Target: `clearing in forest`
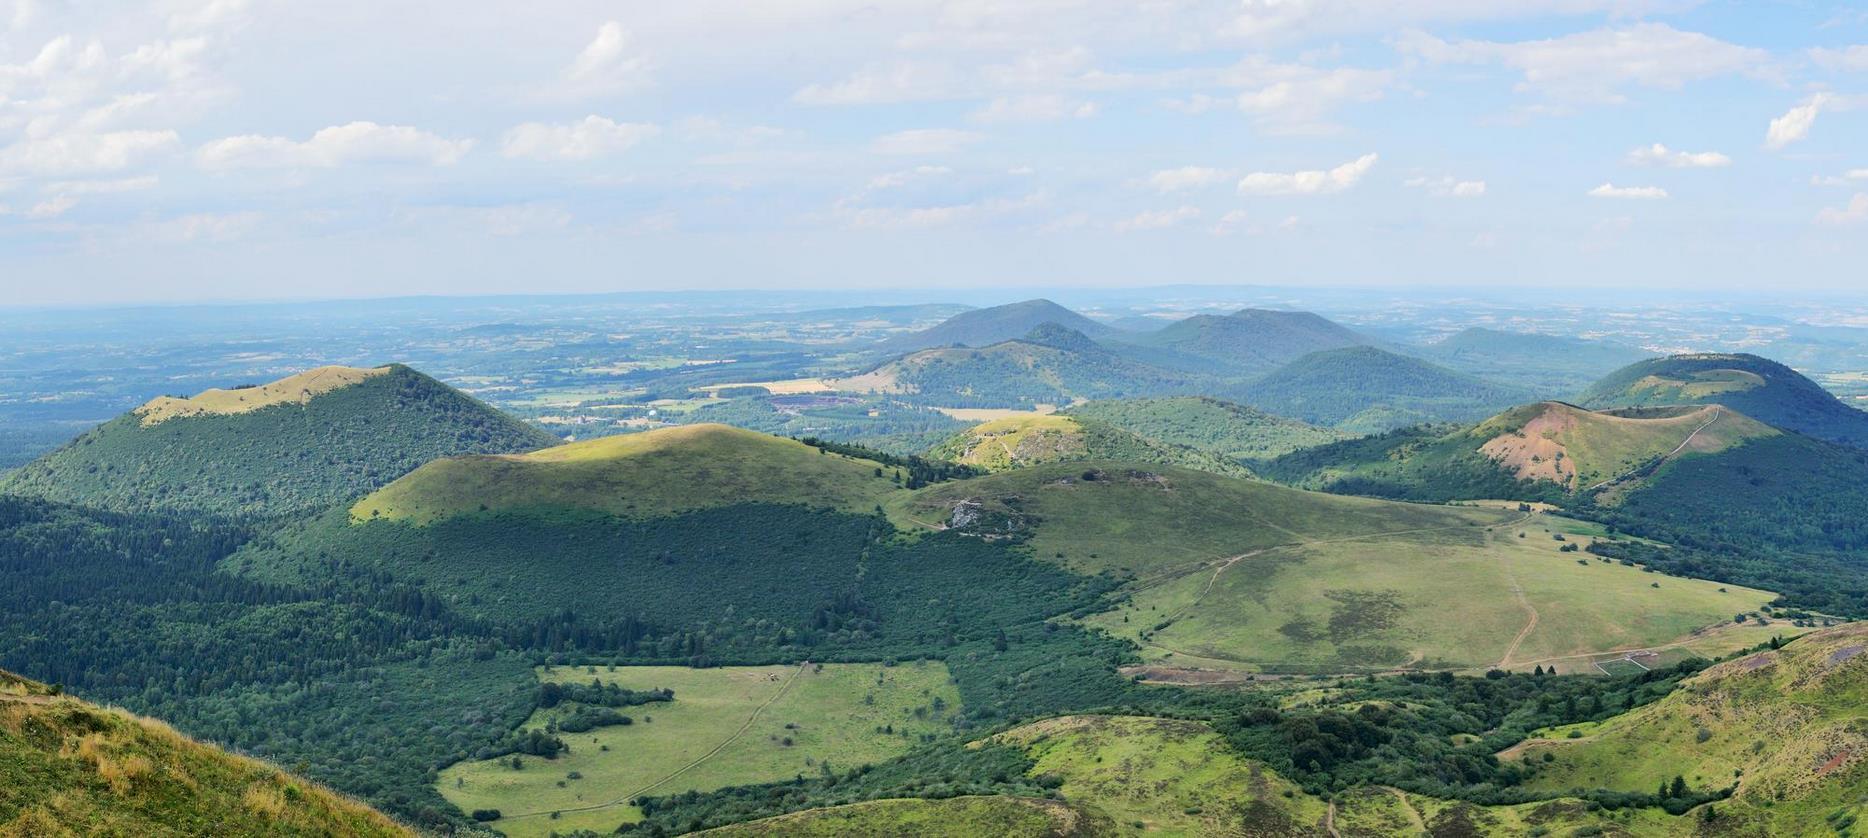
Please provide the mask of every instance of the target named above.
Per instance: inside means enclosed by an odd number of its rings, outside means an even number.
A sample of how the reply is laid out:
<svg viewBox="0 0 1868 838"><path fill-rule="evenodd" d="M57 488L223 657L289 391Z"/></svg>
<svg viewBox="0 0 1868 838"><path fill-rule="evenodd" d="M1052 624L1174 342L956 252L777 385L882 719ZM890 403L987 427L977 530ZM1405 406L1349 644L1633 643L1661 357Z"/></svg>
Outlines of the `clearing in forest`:
<svg viewBox="0 0 1868 838"><path fill-rule="evenodd" d="M558 735L570 749L554 759L520 756L521 769L512 768L512 757L459 763L441 772L437 788L464 811L497 810L504 816L490 824L514 838L585 829L603 832L641 817L630 798L782 780L829 770L840 771L902 755L925 735L947 731L960 700L943 662L912 662L889 667L882 664L820 664L698 669L676 666L564 667L539 672L541 680L585 685L594 680L634 690L671 689L675 699L617 709L635 723ZM570 702L533 714L523 728L543 728L577 708Z"/></svg>

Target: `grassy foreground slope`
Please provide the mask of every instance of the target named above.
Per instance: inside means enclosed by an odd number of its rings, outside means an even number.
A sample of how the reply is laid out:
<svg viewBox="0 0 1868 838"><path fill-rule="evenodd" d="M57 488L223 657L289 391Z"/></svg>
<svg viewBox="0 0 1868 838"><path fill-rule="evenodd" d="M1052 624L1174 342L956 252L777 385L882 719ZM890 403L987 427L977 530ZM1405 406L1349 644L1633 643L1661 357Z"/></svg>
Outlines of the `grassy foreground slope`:
<svg viewBox="0 0 1868 838"><path fill-rule="evenodd" d="M1095 420L1051 414L1010 417L986 422L958 433L930 451L932 457L995 471L1047 463L1092 460L1114 460L1175 465L1218 473L1244 477L1248 472L1243 466L1223 456L1181 445L1154 440Z"/></svg>
<svg viewBox="0 0 1868 838"><path fill-rule="evenodd" d="M1720 404L1772 426L1798 432L1824 440L1859 446L1868 445L1868 414L1848 406L1808 378L1783 364L1751 354L1692 354L1653 359L1634 363L1604 377L1580 396L1582 405L1594 408L1694 404Z"/></svg>
<svg viewBox="0 0 1868 838"><path fill-rule="evenodd" d="M1730 800L1710 805L1717 814L1708 821L1720 835L1802 835L1841 834L1868 809L1868 654L1868 626L1855 624L1807 634L1780 649L1763 651L1704 670L1662 700L1607 720L1553 729L1509 752L1509 756L1541 766L1533 786L1558 791L1585 785L1644 792L1670 785L1676 776L1694 791L1737 787Z"/></svg>
<svg viewBox="0 0 1868 838"><path fill-rule="evenodd" d="M5 672L0 672L0 836L199 836L233 834L299 836L401 836L413 834L370 808L254 760L232 755L182 737L162 723L91 705Z"/></svg>
<svg viewBox="0 0 1868 838"><path fill-rule="evenodd" d="M55 451L0 479L0 490L119 511L176 511L247 515L273 515L320 508L364 494L437 457L471 453L526 451L555 444L558 440L404 365L368 369L325 367L258 387L209 391L189 399L163 397L88 432Z"/></svg>
<svg viewBox="0 0 1868 838"><path fill-rule="evenodd" d="M531 509L587 510L629 517L646 518L737 503L770 502L865 511L897 486L891 472L884 472L880 463L832 453L792 440L717 424L697 424L587 440L518 455L468 456L434 461L351 505L351 517L427 524L458 515Z"/></svg>
<svg viewBox="0 0 1868 838"><path fill-rule="evenodd" d="M1345 434L1204 395L1095 401L1072 406L1065 413L1072 417L1104 423L1149 439L1215 453L1234 459L1262 459L1340 440Z"/></svg>

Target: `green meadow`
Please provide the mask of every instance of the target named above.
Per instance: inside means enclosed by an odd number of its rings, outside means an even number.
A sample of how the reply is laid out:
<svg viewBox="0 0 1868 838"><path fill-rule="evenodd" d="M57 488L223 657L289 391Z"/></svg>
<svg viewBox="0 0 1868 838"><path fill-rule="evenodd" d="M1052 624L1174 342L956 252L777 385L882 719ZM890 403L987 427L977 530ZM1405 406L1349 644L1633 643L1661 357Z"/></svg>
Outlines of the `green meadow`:
<svg viewBox="0 0 1868 838"><path fill-rule="evenodd" d="M882 761L904 754L925 735L946 732L961 702L944 663L914 662L891 666L880 664L825 664L697 669L671 666L607 667L561 667L539 671L541 681L582 684L595 680L637 690L672 689L675 700L621 708L635 723L560 735L571 749L553 760L522 755L519 769L512 768L513 757L460 763L441 772L437 785L442 794L464 811L497 810L503 815L491 825L516 838L582 829L607 831L641 816L629 801L638 796L775 781L836 770ZM569 703L535 713L523 727L540 728L574 709Z"/></svg>

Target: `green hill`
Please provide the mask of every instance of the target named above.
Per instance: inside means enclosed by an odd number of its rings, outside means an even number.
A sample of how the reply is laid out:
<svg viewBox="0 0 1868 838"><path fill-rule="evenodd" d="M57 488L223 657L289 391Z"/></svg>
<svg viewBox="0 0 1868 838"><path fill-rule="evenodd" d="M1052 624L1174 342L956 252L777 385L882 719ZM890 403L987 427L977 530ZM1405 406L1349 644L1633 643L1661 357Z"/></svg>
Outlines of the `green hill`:
<svg viewBox="0 0 1868 838"><path fill-rule="evenodd" d="M1085 336L1048 322L1039 324L1028 336L976 348L950 348L921 350L882 365L865 374L839 381L839 387L899 394L922 403L945 407L1027 407L1033 404L1063 404L1075 400L1135 396L1188 391L1201 379L1123 357L1094 343Z"/></svg>
<svg viewBox="0 0 1868 838"><path fill-rule="evenodd" d="M1311 352L1371 344L1370 339L1311 312L1245 309L1230 315L1197 315L1176 321L1155 331L1136 335L1124 335L1118 339L1137 345L1167 350L1202 362L1208 372L1237 375L1265 372Z"/></svg>
<svg viewBox="0 0 1868 838"><path fill-rule="evenodd" d="M1146 438L1220 454L1233 459L1262 459L1340 440L1344 434L1219 399L1202 396L1187 396L1093 401L1069 407L1064 414L1080 419L1102 422Z"/></svg>
<svg viewBox="0 0 1868 838"><path fill-rule="evenodd" d="M1407 425L1438 421L1470 421L1485 417L1506 406L1526 400L1527 392L1439 367L1425 361L1366 346L1313 352L1237 389L1238 401L1277 414L1353 433L1372 433Z"/></svg>
<svg viewBox="0 0 1868 838"><path fill-rule="evenodd" d="M1415 428L1303 450L1252 465L1257 474L1283 483L1331 492L1430 502L1495 499L1550 502L1619 530L1674 545L1674 550L1659 550L1634 544L1602 545L1604 553L1682 575L1731 581L1783 592L1789 604L1849 615L1868 615L1868 581L1864 581L1861 551L1868 548L1868 455L1860 450L1777 430L1723 406L1587 410L1548 401L1516 408L1470 428Z"/></svg>
<svg viewBox="0 0 1868 838"><path fill-rule="evenodd" d="M1021 302L965 311L928 329L891 338L879 344L878 349L895 355L925 349L957 346L982 347L1022 337L1043 324L1050 323L1096 338L1118 335L1118 330L1099 323L1046 299L1034 299Z"/></svg>
<svg viewBox="0 0 1868 838"><path fill-rule="evenodd" d="M1825 440L1868 447L1868 414L1846 405L1811 380L1782 364L1751 354L1696 354L1671 356L1639 362L1609 374L1583 393L1579 400L1586 407L1630 407L1685 404L1720 404L1770 425Z"/></svg>
<svg viewBox="0 0 1868 838"><path fill-rule="evenodd" d="M23 836L166 836L251 835L310 836L409 836L413 833L373 810L259 761L226 753L183 737L159 722L90 704L0 670L0 834Z"/></svg>
<svg viewBox="0 0 1868 838"><path fill-rule="evenodd" d="M1619 367L1652 357L1652 353L1634 347L1610 342L1471 327L1419 349L1423 356L1452 369L1504 384L1524 388L1546 396L1570 397Z"/></svg>
<svg viewBox="0 0 1868 838"><path fill-rule="evenodd" d="M190 398L162 397L88 432L48 455L0 478L1 491L124 511L153 510L245 515L272 515L325 507L370 491L437 457L469 453L527 451L559 441L404 365L373 368L324 367L257 387L208 391Z"/></svg>
<svg viewBox="0 0 1868 838"><path fill-rule="evenodd" d="M932 457L995 471L1047 463L1089 460L1122 460L1131 462L1168 464L1243 477L1249 472L1232 459L1209 452L1149 439L1095 420L1054 414L1016 416L982 423L953 436L929 452Z"/></svg>
<svg viewBox="0 0 1868 838"><path fill-rule="evenodd" d="M1707 669L1658 702L1606 720L1551 729L1507 752L1507 757L1539 767L1533 787L1556 791L1585 785L1639 793L1669 787L1677 776L1689 790L1714 791L1736 786L1730 799L1707 805L1698 820L1722 835L1849 835L1851 825L1863 812L1868 780L1868 678L1868 626L1856 624L1805 635L1780 649L1763 651Z"/></svg>
<svg viewBox="0 0 1868 838"><path fill-rule="evenodd" d="M579 441L524 454L460 456L433 461L349 506L352 520L379 519L428 525L442 518L533 509L583 510L644 519L730 504L762 502L865 511L898 486L877 462L831 453L793 440L717 424L698 424Z"/></svg>

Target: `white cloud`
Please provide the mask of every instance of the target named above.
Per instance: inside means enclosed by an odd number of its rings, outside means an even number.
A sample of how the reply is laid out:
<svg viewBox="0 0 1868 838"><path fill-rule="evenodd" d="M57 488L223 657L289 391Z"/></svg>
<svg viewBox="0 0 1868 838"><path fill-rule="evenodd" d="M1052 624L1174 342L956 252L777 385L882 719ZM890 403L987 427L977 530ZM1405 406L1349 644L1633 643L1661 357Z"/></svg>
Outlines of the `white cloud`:
<svg viewBox="0 0 1868 838"><path fill-rule="evenodd" d="M1487 183L1482 180L1462 180L1449 176L1433 178L1418 175L1403 182L1406 187L1426 189L1430 195L1437 197L1472 198L1483 196L1487 190Z"/></svg>
<svg viewBox="0 0 1868 838"><path fill-rule="evenodd" d="M506 132L502 141L502 155L508 158L566 161L586 160L623 152L660 132L656 125L640 123L619 123L592 114L577 122L557 124L531 122L518 125Z"/></svg>
<svg viewBox="0 0 1868 838"><path fill-rule="evenodd" d="M1201 217L1201 210L1195 207L1183 205L1172 209L1162 210L1144 211L1130 218L1119 221L1112 225L1114 229L1120 232L1128 232L1167 229Z"/></svg>
<svg viewBox="0 0 1868 838"><path fill-rule="evenodd" d="M1623 199L1663 199L1669 197L1668 192L1664 188L1653 186L1619 187L1610 182L1606 182L1590 190L1587 194L1592 197Z"/></svg>
<svg viewBox="0 0 1868 838"><path fill-rule="evenodd" d="M223 242L243 238L252 232L264 218L258 212L233 212L229 213L195 213L141 225L135 231L144 238L164 243L181 244L201 242Z"/></svg>
<svg viewBox="0 0 1868 838"><path fill-rule="evenodd" d="M951 174L953 170L949 167L924 165L909 169L886 173L872 178L867 185L868 190L877 190L897 188L905 185L914 180Z"/></svg>
<svg viewBox="0 0 1868 838"><path fill-rule="evenodd" d="M1803 104L1793 107L1783 115L1770 121L1765 142L1766 148L1781 149L1807 137L1819 112L1832 98L1829 94L1817 93Z"/></svg>
<svg viewBox="0 0 1868 838"><path fill-rule="evenodd" d="M1659 143L1649 146L1638 148L1630 152L1627 159L1631 164L1677 168L1714 168L1730 166L1732 162L1731 158L1721 153L1712 151L1698 152L1688 152L1671 149Z"/></svg>
<svg viewBox="0 0 1868 838"><path fill-rule="evenodd" d="M1193 190L1214 186L1232 179L1236 175L1232 170L1195 166L1185 166L1155 172L1146 180L1149 186L1159 192L1168 193Z"/></svg>
<svg viewBox="0 0 1868 838"><path fill-rule="evenodd" d="M74 195L115 194L150 189L158 185L159 181L157 176L150 175L130 178L107 180L62 181L48 183L43 188L43 192Z"/></svg>
<svg viewBox="0 0 1868 838"><path fill-rule="evenodd" d="M1818 64L1828 69L1838 71L1868 71L1868 45L1854 45L1838 49L1830 48L1813 48L1809 50L1810 57Z"/></svg>
<svg viewBox="0 0 1868 838"><path fill-rule="evenodd" d="M952 153L983 139L984 135L978 133L953 129L913 129L886 134L875 139L871 144L871 150L878 154L901 155L931 155Z"/></svg>
<svg viewBox="0 0 1868 838"><path fill-rule="evenodd" d="M1280 64L1252 56L1220 74L1222 83L1240 88L1234 99L1237 109L1255 117L1259 127L1272 133L1316 133L1334 129L1325 118L1343 103L1378 101L1396 77L1393 71L1344 67L1323 69L1301 64Z"/></svg>
<svg viewBox="0 0 1868 838"><path fill-rule="evenodd" d="M959 73L945 64L923 61L900 61L892 63L866 66L842 81L825 84L816 82L799 89L792 97L793 101L808 105L871 105L958 98L962 82Z"/></svg>
<svg viewBox="0 0 1868 838"><path fill-rule="evenodd" d="M617 21L608 21L600 25L596 35L561 73L565 85L562 92L573 96L602 94L641 86L646 83L650 62L646 57L632 51L633 39L630 32Z"/></svg>
<svg viewBox="0 0 1868 838"><path fill-rule="evenodd" d="M1379 155L1372 153L1328 170L1309 170L1290 173L1256 172L1248 174L1238 182L1237 189L1240 194L1266 195L1323 194L1342 191L1354 186L1377 162Z"/></svg>
<svg viewBox="0 0 1868 838"><path fill-rule="evenodd" d="M408 126L380 125L373 122L360 121L322 129L303 142L275 136L249 135L229 137L207 143L196 151L197 163L205 169L222 170L249 168L330 168L349 164L398 162L447 166L458 162L474 144L470 139L452 140Z"/></svg>
<svg viewBox="0 0 1868 838"><path fill-rule="evenodd" d="M1816 223L1837 226L1857 224L1868 220L1868 193L1855 193L1846 206L1839 208L1823 208L1815 218Z"/></svg>
<svg viewBox="0 0 1868 838"><path fill-rule="evenodd" d="M72 132L29 138L0 149L0 174L67 177L119 171L175 149L180 144L176 131L129 130L99 133Z"/></svg>
<svg viewBox="0 0 1868 838"><path fill-rule="evenodd" d="M1094 116L1099 108L1094 102L1053 94L1037 94L996 98L968 116L973 121L983 123L1051 122L1067 119L1082 119Z"/></svg>
<svg viewBox="0 0 1868 838"><path fill-rule="evenodd" d="M1628 101L1622 90L1630 85L1671 91L1693 82L1739 73L1764 73L1770 57L1766 50L1738 46L1700 33L1681 31L1660 23L1644 23L1618 28L1607 28L1547 39L1521 42L1447 41L1419 32L1406 33L1395 42L1398 49L1433 63L1499 64L1521 71L1522 79L1515 88L1521 92L1537 92L1555 99L1574 102L1619 103Z"/></svg>

